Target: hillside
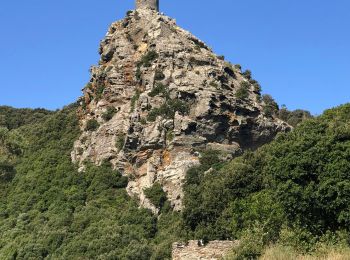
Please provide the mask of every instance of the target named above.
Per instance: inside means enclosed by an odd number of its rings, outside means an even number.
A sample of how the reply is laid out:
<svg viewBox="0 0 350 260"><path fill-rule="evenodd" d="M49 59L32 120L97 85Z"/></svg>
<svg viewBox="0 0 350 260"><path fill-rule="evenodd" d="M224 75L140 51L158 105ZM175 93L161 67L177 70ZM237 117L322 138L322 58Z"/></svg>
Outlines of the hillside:
<svg viewBox="0 0 350 260"><path fill-rule="evenodd" d="M111 169L109 165L97 168L93 166L89 167L85 173L79 173L70 160L70 152L74 141L79 133L76 114L76 106L71 106L51 115L42 122L21 127L18 131L25 139L27 145L16 164L14 178L6 180L1 179L2 193L0 200L0 224L2 232L0 232L0 259L42 259L46 258L57 259L78 259L82 257L90 259L120 257L124 259L148 259L152 252L152 239L156 237L157 227L157 220L148 210L138 209L137 203L127 196L125 189L128 181L119 174Z"/></svg>
<svg viewBox="0 0 350 260"><path fill-rule="evenodd" d="M249 70L243 71L240 66L231 64L190 33L178 27L173 19L157 12L159 2L155 0L137 0L138 9L127 13L125 18L111 25L99 48L101 57L98 65L91 68L91 79L83 90L83 95L78 101L59 110L0 108L0 259L85 259L159 260L170 259L181 260L198 259L198 253L204 259L219 259L223 256L227 259L350 259L350 103L328 110L315 118L305 110L290 111L284 106L279 106L270 95L262 95L260 86Z"/></svg>
<svg viewBox="0 0 350 260"><path fill-rule="evenodd" d="M320 241L338 250L348 243L349 231L349 189L350 117L350 104L328 111L322 116L304 122L291 133L281 135L270 144L254 152L248 152L231 162L223 163L219 160L216 153L208 153L202 157L201 165L190 170L187 174L185 188L185 209L182 214L172 212L166 202L162 204L162 214L157 218L148 210L139 208L137 202L132 200L125 191L127 180L111 168L109 164L98 167L90 165L84 173L79 173L76 166L71 163L70 156L71 147L79 132L75 105L54 113L41 122L34 125L26 125L16 130L25 140L26 146L15 165L14 179L1 179L0 218L0 255L2 259L69 259L99 259L165 259L170 256L171 244L176 241L199 238L207 240L220 239L244 239L253 241L239 253L258 256L270 242L295 248L296 252L313 252ZM155 205L162 200L162 196L152 196Z"/></svg>

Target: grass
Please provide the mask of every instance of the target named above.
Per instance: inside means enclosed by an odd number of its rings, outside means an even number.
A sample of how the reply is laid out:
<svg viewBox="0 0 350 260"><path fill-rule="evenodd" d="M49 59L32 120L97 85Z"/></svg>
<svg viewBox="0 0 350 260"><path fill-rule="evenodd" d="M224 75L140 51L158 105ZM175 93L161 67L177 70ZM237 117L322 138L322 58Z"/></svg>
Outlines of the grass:
<svg viewBox="0 0 350 260"><path fill-rule="evenodd" d="M259 259L262 260L350 260L350 247L332 246L320 246L314 253L310 254L303 254L299 253L294 249L290 247L279 245L274 245L267 248Z"/></svg>

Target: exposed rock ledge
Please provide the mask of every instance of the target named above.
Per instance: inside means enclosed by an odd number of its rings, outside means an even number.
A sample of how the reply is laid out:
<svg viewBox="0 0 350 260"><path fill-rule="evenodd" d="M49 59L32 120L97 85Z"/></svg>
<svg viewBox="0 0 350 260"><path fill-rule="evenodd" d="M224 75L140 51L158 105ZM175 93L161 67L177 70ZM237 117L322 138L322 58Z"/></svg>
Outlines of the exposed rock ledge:
<svg viewBox="0 0 350 260"><path fill-rule="evenodd" d="M239 66L234 66L212 52L208 46L188 32L178 27L173 19L151 10L140 10L128 13L125 19L112 24L100 47L101 58L98 66L91 68L91 80L83 90L84 96L80 99L81 105L79 114L82 133L79 139L75 143L72 153L72 160L80 165L83 171L86 160L98 164L105 160L109 161L130 180L127 190L130 195L139 198L142 206L158 211L144 195L144 189L151 187L156 181L161 184L175 210L181 210L183 197L182 186L186 171L191 167L199 163L200 150L213 149L225 154L225 158L232 158L246 149L253 149L273 139L277 133L290 130L289 126L284 122L264 113L257 83L241 71ZM243 85L245 90L244 96L236 94L241 90Z"/></svg>

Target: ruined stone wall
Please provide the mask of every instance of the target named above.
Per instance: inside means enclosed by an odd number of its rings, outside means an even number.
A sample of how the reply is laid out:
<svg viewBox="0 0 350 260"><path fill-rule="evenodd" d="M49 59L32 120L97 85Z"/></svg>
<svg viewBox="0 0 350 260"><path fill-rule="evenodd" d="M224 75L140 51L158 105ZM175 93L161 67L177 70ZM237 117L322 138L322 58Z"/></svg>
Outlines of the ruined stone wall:
<svg viewBox="0 0 350 260"><path fill-rule="evenodd" d="M172 254L172 259L175 260L219 260L226 256L234 246L235 246L239 243L235 241L212 241L205 245L201 246L201 241L193 240L188 242L188 244L178 243L173 243Z"/></svg>
<svg viewBox="0 0 350 260"><path fill-rule="evenodd" d="M159 0L136 0L136 9L149 8L154 10L159 11Z"/></svg>

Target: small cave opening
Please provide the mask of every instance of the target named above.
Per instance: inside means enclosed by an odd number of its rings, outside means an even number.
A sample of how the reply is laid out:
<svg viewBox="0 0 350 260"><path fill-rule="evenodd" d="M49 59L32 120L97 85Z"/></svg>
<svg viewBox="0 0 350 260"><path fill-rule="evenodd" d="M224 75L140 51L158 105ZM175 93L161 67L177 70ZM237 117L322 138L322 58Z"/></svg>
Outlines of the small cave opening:
<svg viewBox="0 0 350 260"><path fill-rule="evenodd" d="M189 124L186 130L185 129L185 134L188 135L189 135L197 131L197 124L196 122L193 122L189 123Z"/></svg>

